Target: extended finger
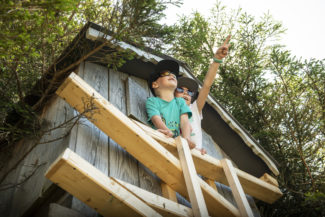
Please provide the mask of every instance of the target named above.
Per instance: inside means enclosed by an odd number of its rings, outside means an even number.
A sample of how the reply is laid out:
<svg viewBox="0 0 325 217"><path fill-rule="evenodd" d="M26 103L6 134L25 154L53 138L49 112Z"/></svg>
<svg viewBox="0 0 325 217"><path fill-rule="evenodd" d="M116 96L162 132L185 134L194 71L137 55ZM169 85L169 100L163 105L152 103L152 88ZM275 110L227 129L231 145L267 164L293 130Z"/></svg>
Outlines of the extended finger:
<svg viewBox="0 0 325 217"><path fill-rule="evenodd" d="M230 45L228 43L231 37L231 35L228 35L226 39L223 44L223 46L225 46L229 47Z"/></svg>

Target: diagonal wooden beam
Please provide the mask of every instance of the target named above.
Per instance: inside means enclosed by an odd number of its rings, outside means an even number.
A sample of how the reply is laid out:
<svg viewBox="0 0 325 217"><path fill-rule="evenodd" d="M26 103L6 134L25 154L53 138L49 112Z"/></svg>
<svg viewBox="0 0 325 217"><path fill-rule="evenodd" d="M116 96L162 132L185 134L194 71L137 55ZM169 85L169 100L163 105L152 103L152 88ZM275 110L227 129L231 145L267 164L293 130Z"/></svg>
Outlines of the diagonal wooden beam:
<svg viewBox="0 0 325 217"><path fill-rule="evenodd" d="M257 178L239 169L235 168L234 169L237 175L243 188L244 192L258 199L271 204L277 200L282 196L282 193L278 187L266 182L262 179ZM191 151L196 170L200 174L208 179L215 180L221 183L229 186L228 182L224 173L223 168L219 160L212 157L208 155L202 155L199 150L191 150ZM155 139L163 146L175 156L178 157L175 139L171 138L168 138L163 134L137 121L133 120L136 124L142 128L147 134L151 136Z"/></svg>
<svg viewBox="0 0 325 217"><path fill-rule="evenodd" d="M242 217L252 217L254 216L251 208L248 202L241 185L239 181L233 166L232 165L231 161L227 159L220 160L222 165L227 179L232 191L235 200L239 209L240 213Z"/></svg>
<svg viewBox="0 0 325 217"><path fill-rule="evenodd" d="M174 217L178 216L183 217L193 217L193 214L192 209L185 206L177 203L173 201L160 196L133 185L118 179L112 177L115 181L138 197L163 216L166 217Z"/></svg>
<svg viewBox="0 0 325 217"><path fill-rule="evenodd" d="M86 204L94 209L99 213L104 216L162 216L141 200L115 182L85 160L73 152L69 149L66 150L50 167L45 175L47 178Z"/></svg>
<svg viewBox="0 0 325 217"><path fill-rule="evenodd" d="M98 93L94 89L73 72L58 89L56 93L65 100L78 111L82 113L100 129L127 151L148 168L158 176L173 189L188 198L185 182L179 160L150 136L131 120ZM221 200L222 196L216 192L209 186L206 188L202 185L206 184L203 180L200 183L210 216L239 216L239 210L226 200ZM95 111L84 113L89 107L96 108Z"/></svg>
<svg viewBox="0 0 325 217"><path fill-rule="evenodd" d="M197 178L198 178L195 168L190 150L187 141L179 136L175 139L177 146L179 157L182 167L185 180L193 212L194 217L204 217L208 216L208 212L203 196L200 185Z"/></svg>

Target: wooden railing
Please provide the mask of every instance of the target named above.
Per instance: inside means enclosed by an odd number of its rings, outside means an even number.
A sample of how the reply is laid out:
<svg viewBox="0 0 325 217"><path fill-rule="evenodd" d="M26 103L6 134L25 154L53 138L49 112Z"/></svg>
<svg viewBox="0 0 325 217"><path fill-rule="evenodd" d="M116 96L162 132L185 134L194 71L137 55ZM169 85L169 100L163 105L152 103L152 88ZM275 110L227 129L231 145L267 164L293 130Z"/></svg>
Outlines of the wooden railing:
<svg viewBox="0 0 325 217"><path fill-rule="evenodd" d="M95 125L159 177L169 187L191 201L192 208L190 211L175 202L150 193L129 184L113 178L106 177L90 165L80 168L78 162L82 161L86 165L84 161L70 151L66 156L73 156L72 160L64 155L55 162L48 171L46 176L51 180L90 206L97 209L102 215L110 215L98 198L92 199L79 195L78 191L87 191L87 185L91 186L99 191L110 192L113 198L122 201L123 206L115 204L113 210L126 206L131 211L144 216L160 214L164 216L170 213L174 216L253 216L252 210L248 204L245 193L271 204L283 195L278 187L233 167L229 159L218 160L208 155L202 155L198 150L190 150L185 140L180 137L176 139L168 138L156 131L126 116L97 92L77 75L72 73L58 89L56 93L82 114L89 107L95 108L95 112L85 112L85 116ZM213 181L217 181L231 187L238 209L229 202L212 187L196 175L197 173ZM124 194L132 197L134 202L130 202L115 195L118 190L99 182L108 182L127 190ZM67 172L71 169L90 182L86 185L77 187L71 183L71 179L79 180L73 177L73 173ZM172 208L158 209L161 200L166 200ZM109 195L102 195L102 199L106 202ZM69 165L70 169L60 169L65 165ZM141 209L134 207L138 202ZM149 194L154 198L151 203ZM183 212L179 211L179 206Z"/></svg>

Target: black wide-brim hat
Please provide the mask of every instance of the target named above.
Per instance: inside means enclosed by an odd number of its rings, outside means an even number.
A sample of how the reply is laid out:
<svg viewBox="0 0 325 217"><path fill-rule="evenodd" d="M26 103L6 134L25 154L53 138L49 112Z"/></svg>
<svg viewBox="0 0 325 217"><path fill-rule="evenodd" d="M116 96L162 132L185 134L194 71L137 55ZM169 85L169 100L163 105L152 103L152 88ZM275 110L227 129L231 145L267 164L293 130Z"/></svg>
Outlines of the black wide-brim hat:
<svg viewBox="0 0 325 217"><path fill-rule="evenodd" d="M160 61L159 61L155 68L154 72L151 73L148 81L148 85L152 93L155 95L154 91L152 87L152 82L156 81L159 78L161 73L168 70L169 71L174 74L178 79L179 75L179 65L176 61L172 60L162 60Z"/></svg>
<svg viewBox="0 0 325 217"><path fill-rule="evenodd" d="M193 103L196 98L197 98L198 94L198 83L193 79L186 77L179 77L178 79L178 83L177 87L185 87L189 90L193 92L194 92L194 96L192 97L192 101Z"/></svg>

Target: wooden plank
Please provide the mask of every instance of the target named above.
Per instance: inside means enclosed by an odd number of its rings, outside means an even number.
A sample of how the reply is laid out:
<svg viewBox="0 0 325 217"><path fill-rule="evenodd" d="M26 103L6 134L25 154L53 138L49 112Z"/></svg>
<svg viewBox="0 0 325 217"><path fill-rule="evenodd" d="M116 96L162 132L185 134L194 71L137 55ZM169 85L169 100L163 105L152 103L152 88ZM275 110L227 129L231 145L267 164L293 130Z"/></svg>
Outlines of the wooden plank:
<svg viewBox="0 0 325 217"><path fill-rule="evenodd" d="M201 178L197 177L198 181L200 184L205 201L210 215L213 216L240 216L239 210L228 201L220 194L216 191L204 181ZM210 208L214 207L213 208L213 209Z"/></svg>
<svg viewBox="0 0 325 217"><path fill-rule="evenodd" d="M231 188L232 192L242 217L253 217L253 213L250 207L244 192L235 171L233 165L232 167L231 161L227 159L224 159L220 161L222 165L229 184Z"/></svg>
<svg viewBox="0 0 325 217"><path fill-rule="evenodd" d="M196 171L200 174L207 178L214 180L222 180L226 183L226 179L223 173L223 170L221 165L219 161L216 159L206 154L207 155L203 155L197 150L195 149L191 150L191 151L194 163L196 167ZM149 135L159 142L160 144L178 158L178 154L175 139L166 137L165 135L153 129L152 128L137 121L133 120L134 122L135 123Z"/></svg>
<svg viewBox="0 0 325 217"><path fill-rule="evenodd" d="M235 168L236 173L245 192L246 193L258 199L271 204L277 200L283 195L279 188L263 181L245 172ZM205 177L219 182L226 185L229 185L227 181L220 161L208 155L203 155L197 150L193 149L191 151L193 159L197 172ZM141 127L147 134L151 136L155 139L163 146L175 156L178 157L176 145L174 138L168 138L161 133L137 121L133 120L137 125Z"/></svg>
<svg viewBox="0 0 325 217"><path fill-rule="evenodd" d="M17 162L18 164L17 168L11 171L3 181L1 184L3 186L10 186L15 183L19 183L21 176L21 170L22 170L24 166L24 162L18 163L18 161L33 144L33 141L29 140L21 140L14 148L13 155L16 158L12 158L7 161L6 164L1 172L0 177L4 177L2 176L9 171ZM17 210L18 209L13 209L13 206L17 206L16 207L20 205L19 203L15 204L14 203L15 195L16 197L15 193L19 187L20 186L14 186L14 187L6 189L1 191L0 202L0 212L2 216L13 216L12 212Z"/></svg>
<svg viewBox="0 0 325 217"><path fill-rule="evenodd" d="M150 95L149 93L147 81L144 80L133 76L129 76L127 80L126 90L127 96L127 116L131 116L140 121L144 123L148 122L147 121L147 116L145 104L147 99Z"/></svg>
<svg viewBox="0 0 325 217"><path fill-rule="evenodd" d="M69 142L68 148L75 152L76 150L77 141L78 133L78 126L80 123L80 119L77 124L73 127L69 136ZM77 69L77 74L81 77L83 78L84 76L84 72L85 62L81 62L78 68ZM73 109L73 115L75 116L79 115L79 112Z"/></svg>
<svg viewBox="0 0 325 217"><path fill-rule="evenodd" d="M193 214L192 209L185 206L179 204L171 200L163 198L163 197L157 195L143 189L122 181L115 178L112 178L115 180L123 186L128 190L132 192L150 206L163 216L193 216Z"/></svg>
<svg viewBox="0 0 325 217"><path fill-rule="evenodd" d="M268 174L266 173L264 174L262 174L264 175L259 178L264 181L277 187L279 186L278 181L274 178Z"/></svg>
<svg viewBox="0 0 325 217"><path fill-rule="evenodd" d="M186 185L190 200L192 206L193 214L196 217L201 217L208 216L208 212L199 183L197 182L197 178L198 178L192 158L192 156L187 141L179 136L175 139L176 143L180 161L182 167Z"/></svg>
<svg viewBox="0 0 325 217"><path fill-rule="evenodd" d="M92 123L84 118L80 122L78 128L76 144L76 148L75 152L79 155L104 173L104 174L108 175L108 137L101 131ZM108 98L108 72L107 68L90 62L85 62L84 70L83 74L84 80L106 99Z"/></svg>
<svg viewBox="0 0 325 217"><path fill-rule="evenodd" d="M217 184L218 192L224 196L226 200L227 199L230 203L231 202L236 208L237 206L236 202L234 198L230 187L219 183L215 183ZM254 198L249 195L246 194L246 197L249 204L252 210L254 217L260 217L259 209L256 206Z"/></svg>
<svg viewBox="0 0 325 217"><path fill-rule="evenodd" d="M131 116L145 123L147 118L146 110L145 105L147 98L150 96L147 81L133 76L129 76L126 80L126 105L127 116ZM139 175L139 185L140 187L149 191L153 193L161 195L160 181L159 178L141 163L138 163Z"/></svg>
<svg viewBox="0 0 325 217"><path fill-rule="evenodd" d="M138 126L92 88L78 76L73 73L66 80L57 90L57 94L66 100L70 104L80 112L83 112L86 104L93 104L98 110L97 112L84 114L99 128L152 171L156 174L171 187L176 191L186 196L187 192L181 166L179 160L164 148L155 140L149 136ZM202 179L200 183L203 190L203 194L208 206L209 214L213 216L239 216L238 210L231 205L228 201L220 199L222 197L210 187L202 186L206 184Z"/></svg>
<svg viewBox="0 0 325 217"><path fill-rule="evenodd" d="M74 151L83 158L107 175L109 171L108 165L109 161L108 152L108 142L109 138L92 123L85 118L81 118L79 122L77 132ZM79 75L90 85L105 98L108 99L108 69L103 66L89 62L84 62L79 68ZM95 212L83 203L77 199L73 197L71 207L76 210L88 216L97 216L96 212ZM73 134L70 136L74 136Z"/></svg>
<svg viewBox="0 0 325 217"><path fill-rule="evenodd" d="M51 166L46 173L45 176L53 182L91 207L103 216L162 216L131 193L122 187L116 182L108 177L88 162L69 149L66 150Z"/></svg>
<svg viewBox="0 0 325 217"><path fill-rule="evenodd" d="M243 171L236 168L234 168L241 184L243 186L245 193L254 197L270 204L274 202L282 196L282 192L280 191L278 187L275 186L261 180Z"/></svg>
<svg viewBox="0 0 325 217"><path fill-rule="evenodd" d="M163 197L164 197L175 202L177 202L176 192L170 187L165 183L162 181L161 185L162 193Z"/></svg>
<svg viewBox="0 0 325 217"><path fill-rule="evenodd" d="M68 145L68 137L63 138L61 137L67 133L67 128L63 126L50 131L42 136L41 140L38 141L27 141L28 144L30 142L30 147L34 146L37 143L44 143L36 146L25 158L21 163L21 168L17 183L21 182L29 176L33 174L26 182L16 188L13 197L10 216L20 216L32 206L34 202L38 200L42 194L42 192L45 192L51 184L43 175L47 168ZM48 130L56 127L72 117L73 109L65 101L58 97L53 97L51 101L49 101L46 107L42 116L47 124L44 130Z"/></svg>
<svg viewBox="0 0 325 217"><path fill-rule="evenodd" d="M109 145L109 163L110 171L109 175L128 182L137 186L139 186L139 175L138 164L135 158L127 152L116 142L114 138L110 138ZM118 108L123 114L126 114L126 94L125 85L128 75L111 69L109 71L109 96L108 98L112 104Z"/></svg>

